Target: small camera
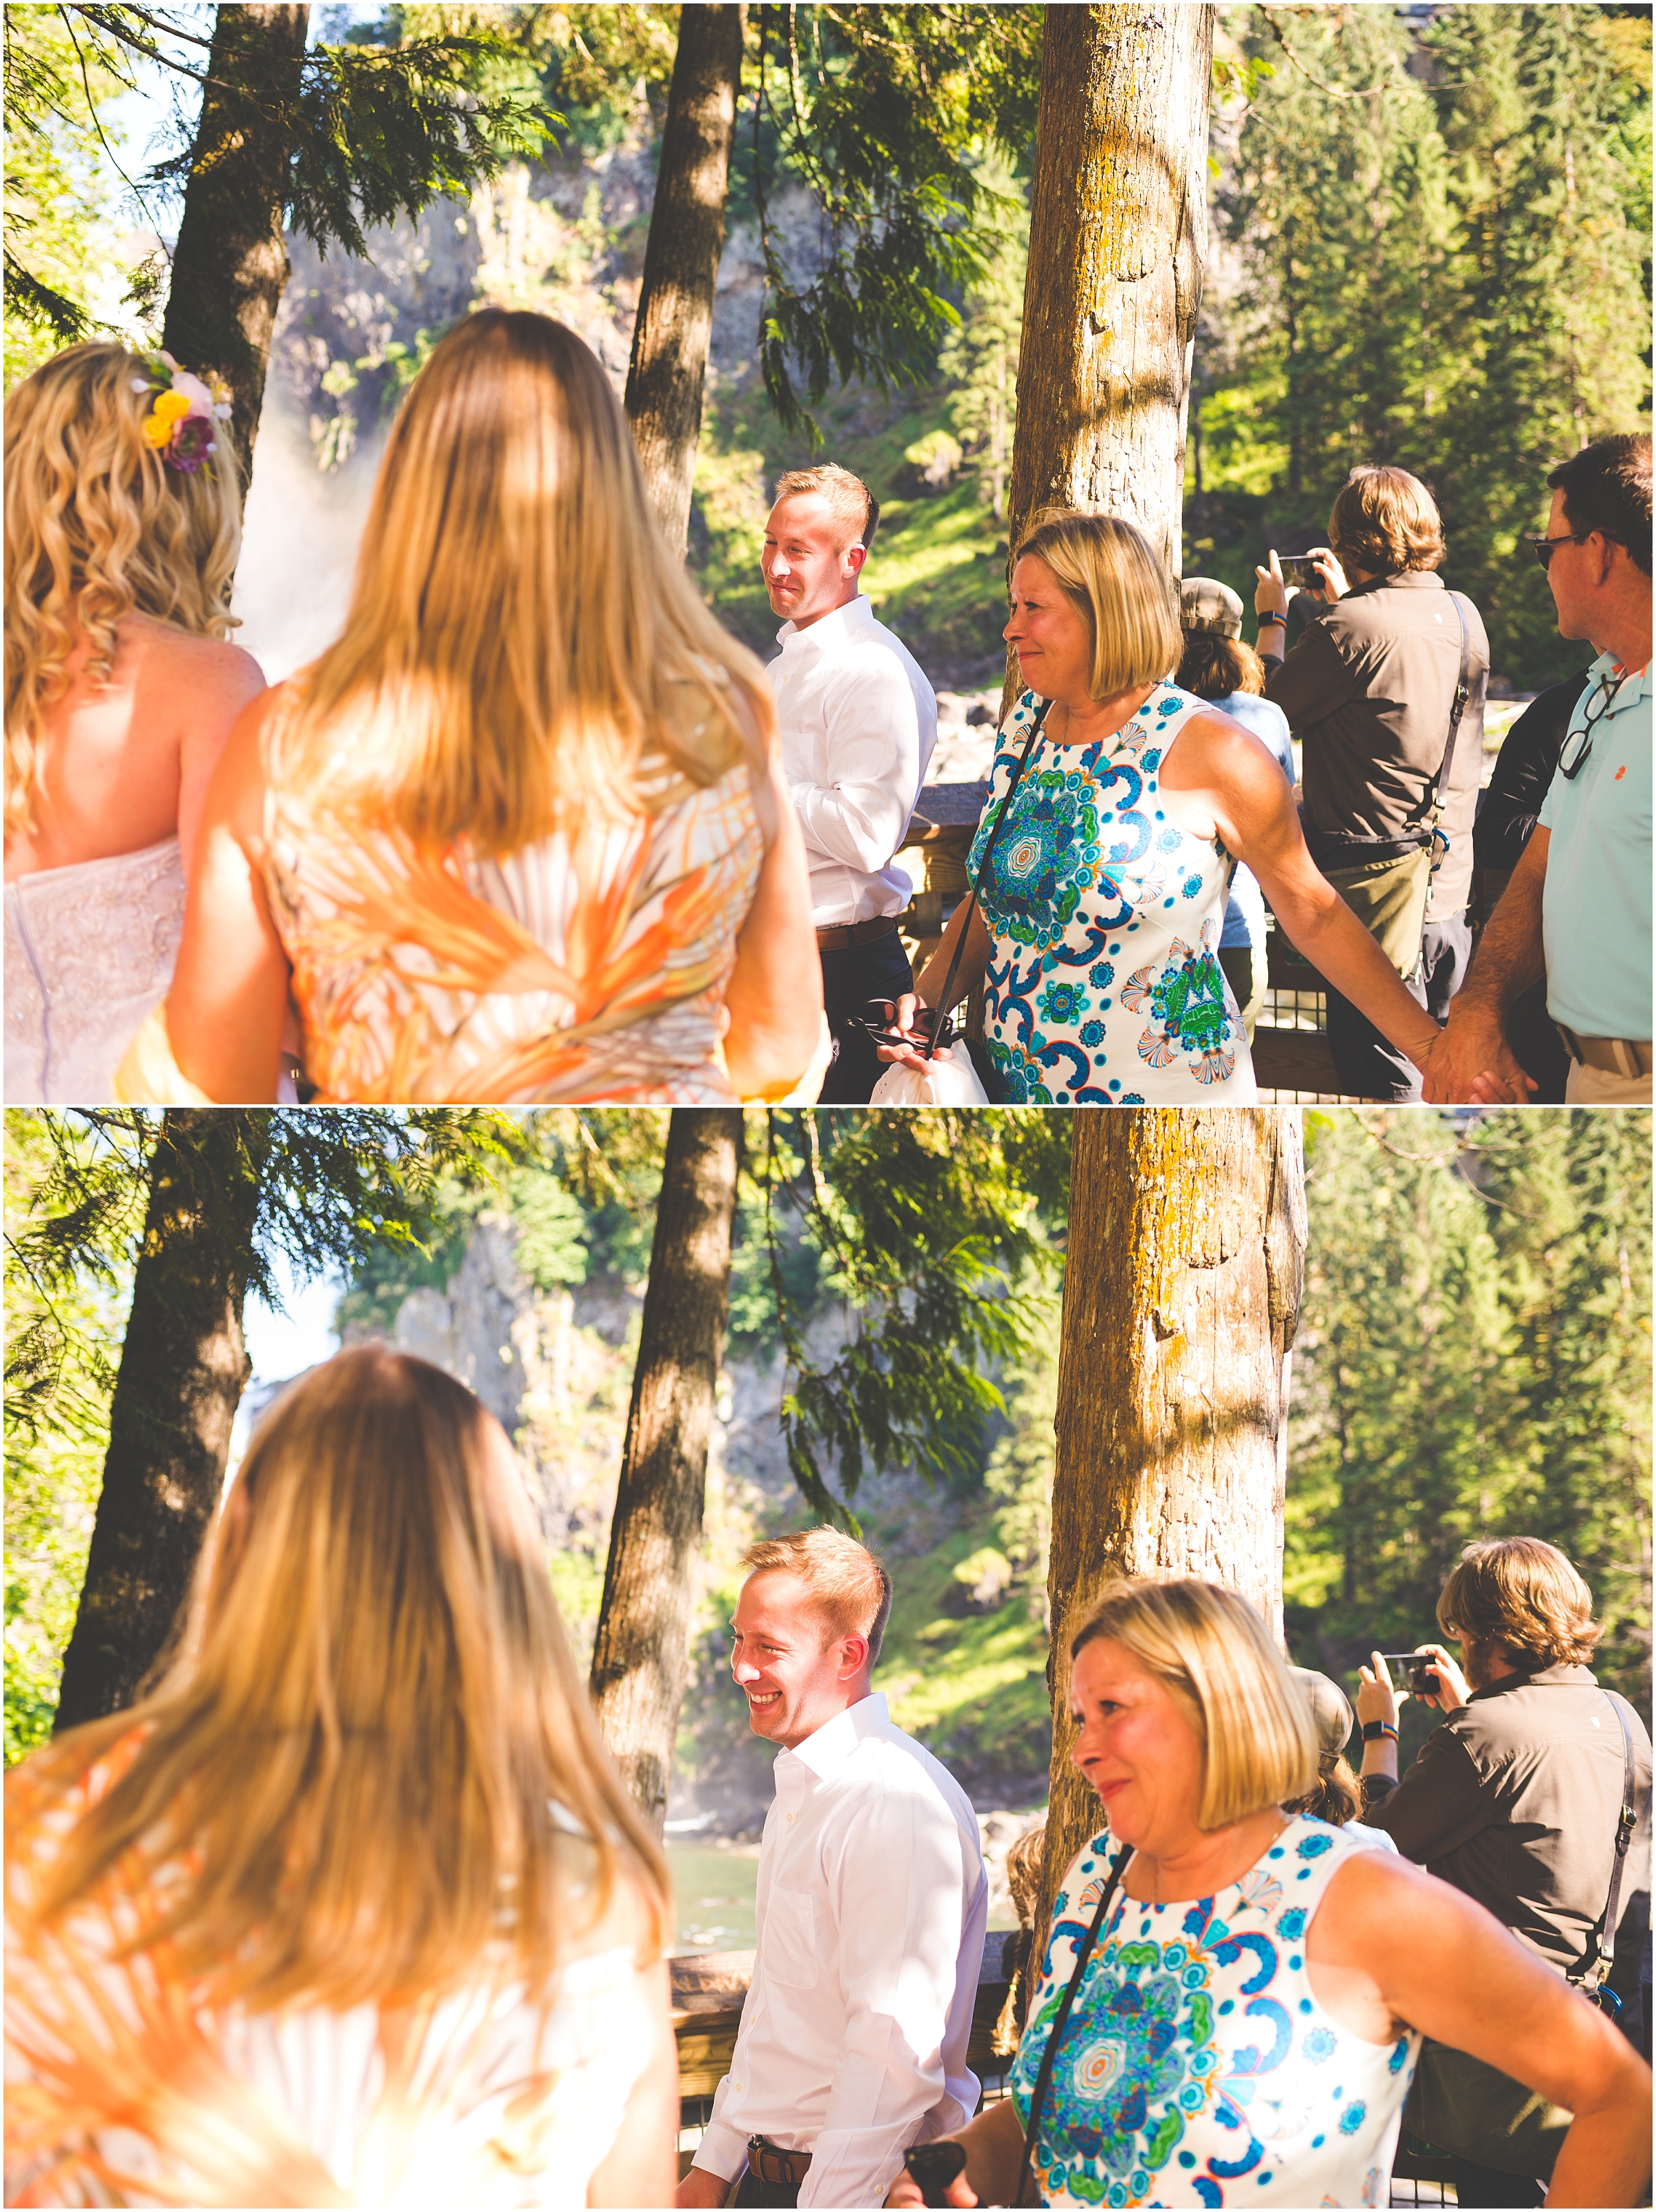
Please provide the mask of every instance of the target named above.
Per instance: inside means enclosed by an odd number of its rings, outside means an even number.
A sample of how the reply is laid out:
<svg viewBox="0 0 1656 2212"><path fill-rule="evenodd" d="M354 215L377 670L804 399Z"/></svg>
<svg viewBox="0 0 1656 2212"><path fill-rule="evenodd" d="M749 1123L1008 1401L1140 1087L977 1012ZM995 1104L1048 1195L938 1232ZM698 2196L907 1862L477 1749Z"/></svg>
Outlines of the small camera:
<svg viewBox="0 0 1656 2212"><path fill-rule="evenodd" d="M1405 1686L1410 1693L1427 1697L1436 1695L1440 1680L1435 1671L1435 1663L1430 1654L1410 1653L1380 1653L1395 1681Z"/></svg>
<svg viewBox="0 0 1656 2212"><path fill-rule="evenodd" d="M964 2148L958 2142L947 2140L910 2147L903 2155L908 2174L919 2187L927 2206L946 2204L948 2186L963 2169L967 2161Z"/></svg>

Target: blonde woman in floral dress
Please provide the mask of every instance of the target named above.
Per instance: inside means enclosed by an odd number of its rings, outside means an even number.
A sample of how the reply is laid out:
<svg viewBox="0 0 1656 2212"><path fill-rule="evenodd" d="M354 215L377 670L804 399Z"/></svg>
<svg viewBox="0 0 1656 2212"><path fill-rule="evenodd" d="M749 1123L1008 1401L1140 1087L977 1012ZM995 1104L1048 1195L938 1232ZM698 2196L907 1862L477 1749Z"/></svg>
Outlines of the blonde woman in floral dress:
<svg viewBox="0 0 1656 2212"><path fill-rule="evenodd" d="M344 1352L294 1383L258 1430L197 1571L181 1651L161 1682L127 1711L67 1731L6 1777L5 2199L8 2204L467 2207L467 2212L670 2203L679 2094L664 1950L672 1910L662 1855L602 1746L559 1621L537 1521L505 1434L466 1389L435 1368L377 1346Z"/></svg>
<svg viewBox="0 0 1656 2212"><path fill-rule="evenodd" d="M442 340L413 386L388 443L363 541L353 601L341 639L238 726L213 788L165 1035L152 1027L121 1079L128 1097L271 1097L282 1014L290 988L300 1012L306 1075L322 1101L715 1103L791 1092L818 1053L823 1027L803 848L778 769L770 699L756 662L719 629L654 526L630 433L600 363L573 333L542 316L487 309Z"/></svg>
<svg viewBox="0 0 1656 2212"><path fill-rule="evenodd" d="M936 1009L960 935L970 924L954 997L986 982L986 1033L1006 1102L1048 1104L1249 1103L1257 1097L1247 1036L1217 957L1228 884L1238 860L1254 871L1291 942L1398 1045L1422 1063L1439 1032L1307 854L1291 791L1269 750L1238 724L1168 680L1183 647L1177 605L1156 550L1132 524L1111 517L1059 511L1040 517L1019 548L1005 635L1016 648L1025 684L998 743L990 799L968 866L974 876L1044 701L1048 708L993 850L980 907L963 900L911 998L899 1003L897 1029L910 1031L915 1007ZM914 1046L895 1041L882 1057L915 1060Z"/></svg>
<svg viewBox="0 0 1656 2212"><path fill-rule="evenodd" d="M5 409L5 700L4 1091L8 1103L108 1103L120 1054L171 979L183 923L186 878L209 781L234 721L264 684L256 661L229 642L228 592L241 538L234 453L217 430L224 400L163 355L138 356L115 343L73 346L45 364L9 394Z"/></svg>

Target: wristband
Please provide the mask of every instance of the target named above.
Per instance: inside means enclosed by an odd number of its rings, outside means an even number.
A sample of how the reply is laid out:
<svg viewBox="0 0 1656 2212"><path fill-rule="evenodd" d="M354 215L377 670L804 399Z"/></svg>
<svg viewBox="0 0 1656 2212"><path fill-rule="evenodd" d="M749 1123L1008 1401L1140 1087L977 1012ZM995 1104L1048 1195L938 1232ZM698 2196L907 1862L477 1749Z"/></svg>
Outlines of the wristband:
<svg viewBox="0 0 1656 2212"><path fill-rule="evenodd" d="M1368 1721L1362 1723L1362 1738L1365 1742L1375 1741L1388 1736L1394 1741L1398 1739L1397 1725L1381 1721Z"/></svg>
<svg viewBox="0 0 1656 2212"><path fill-rule="evenodd" d="M1279 612L1267 611L1256 616L1257 623L1261 626L1268 625L1280 625L1286 628L1286 616Z"/></svg>

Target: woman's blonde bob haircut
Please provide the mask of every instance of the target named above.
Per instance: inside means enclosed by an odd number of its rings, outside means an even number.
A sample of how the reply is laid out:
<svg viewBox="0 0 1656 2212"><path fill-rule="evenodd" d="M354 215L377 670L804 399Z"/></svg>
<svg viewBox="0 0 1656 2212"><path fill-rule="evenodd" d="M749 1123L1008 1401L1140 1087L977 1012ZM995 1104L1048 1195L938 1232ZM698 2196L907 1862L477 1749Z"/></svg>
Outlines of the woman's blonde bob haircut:
<svg viewBox="0 0 1656 2212"><path fill-rule="evenodd" d="M720 629L655 522L629 427L600 362L572 331L539 314L488 308L470 316L441 340L415 380L390 436L364 532L352 603L341 638L294 680L277 710L270 756L279 781L344 814L393 824L422 846L441 847L463 836L480 854L502 856L590 819L616 821L657 811L689 786L711 786L743 759L758 769L767 757L774 714L758 661Z"/></svg>
<svg viewBox="0 0 1656 2212"><path fill-rule="evenodd" d="M1094 645L1089 692L1095 701L1113 696L1144 684L1168 679L1179 665L1184 642L1175 590L1149 538L1134 525L1119 518L1078 510L1046 509L1037 514L1017 550L1016 559L1038 558L1050 569L1064 594L1088 625Z"/></svg>
<svg viewBox="0 0 1656 2212"><path fill-rule="evenodd" d="M1264 1808L1307 1795L1319 1781L1319 1741L1308 1702L1294 1684L1284 1660L1255 1608L1237 1592L1197 1579L1121 1578L1108 1584L1073 1628L1070 1643L1071 1663L1088 1643L1104 1638L1120 1644L1162 1683L1199 1738L1204 1752L1203 1785L1197 1824L1204 1831L1215 1831Z"/></svg>
<svg viewBox="0 0 1656 2212"><path fill-rule="evenodd" d="M118 1778L78 1820L42 1884L36 1918L49 1928L117 1871L138 1880L152 1905L138 1948L165 1949L168 1972L257 2012L300 2002L343 2011L361 2003L405 2004L455 1989L522 1982L531 2002L543 2002L565 1936L599 1919L623 1870L653 1914L658 1943L670 1926L664 1863L602 1746L558 1619L543 1545L515 1458L500 1426L463 1386L436 1368L379 1346L345 1351L292 1386L258 1429L194 1581L181 1650L156 1688L127 1711L68 1732L21 1770L27 1798L50 1806L119 1742L131 1752ZM571 1840L555 1824L555 1804L590 1840L585 1894L570 1881ZM27 1847L8 1819L8 1849Z"/></svg>
<svg viewBox="0 0 1656 2212"><path fill-rule="evenodd" d="M227 604L240 545L240 495L236 459L228 437L220 434L211 462L190 474L172 468L141 434L155 395L132 387L150 374L142 360L117 343L83 343L60 353L21 382L6 400L4 414L5 676L6 834L28 830L38 791L40 719L69 688L69 662L82 636L91 647L83 673L94 686L107 681L115 662L119 623L136 611L199 636L222 640L235 623Z"/></svg>

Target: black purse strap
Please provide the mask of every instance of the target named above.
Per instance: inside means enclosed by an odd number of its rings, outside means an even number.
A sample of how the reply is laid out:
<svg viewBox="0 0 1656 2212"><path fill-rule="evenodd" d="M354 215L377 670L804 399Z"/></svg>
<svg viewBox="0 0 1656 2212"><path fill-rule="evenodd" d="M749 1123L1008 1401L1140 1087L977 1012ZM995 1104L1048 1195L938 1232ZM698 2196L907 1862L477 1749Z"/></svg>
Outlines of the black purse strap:
<svg viewBox="0 0 1656 2212"><path fill-rule="evenodd" d="M988 838L977 872L968 892L968 906L974 908L994 849L1008 817L1014 795L1035 746L1052 701L1048 699L1042 702ZM952 994L971 925L972 913L967 912L947 973L943 991L924 1056L928 1060L934 1056L952 1000Z"/></svg>
<svg viewBox="0 0 1656 2212"><path fill-rule="evenodd" d="M1593 1995L1602 1987L1613 1967L1619 1900L1624 1865L1636 1826L1635 1778L1632 1739L1619 1698L1606 1690L1604 1693L1615 1712L1623 1739L1624 1757L1623 1800L1617 1826L1611 1882L1604 1914L1592 1933L1587 1966L1577 1984L1586 1994Z"/></svg>
<svg viewBox="0 0 1656 2212"><path fill-rule="evenodd" d="M1030 2176L1043 2107L1049 2087L1059 2043L1089 1960L1128 1863L1133 1856L1133 1848L1127 1844L1117 1856L1091 1923L1077 1949L1074 1966L1048 2038L1032 2095L1017 2185L1010 2202L1015 2206L1022 2205Z"/></svg>

